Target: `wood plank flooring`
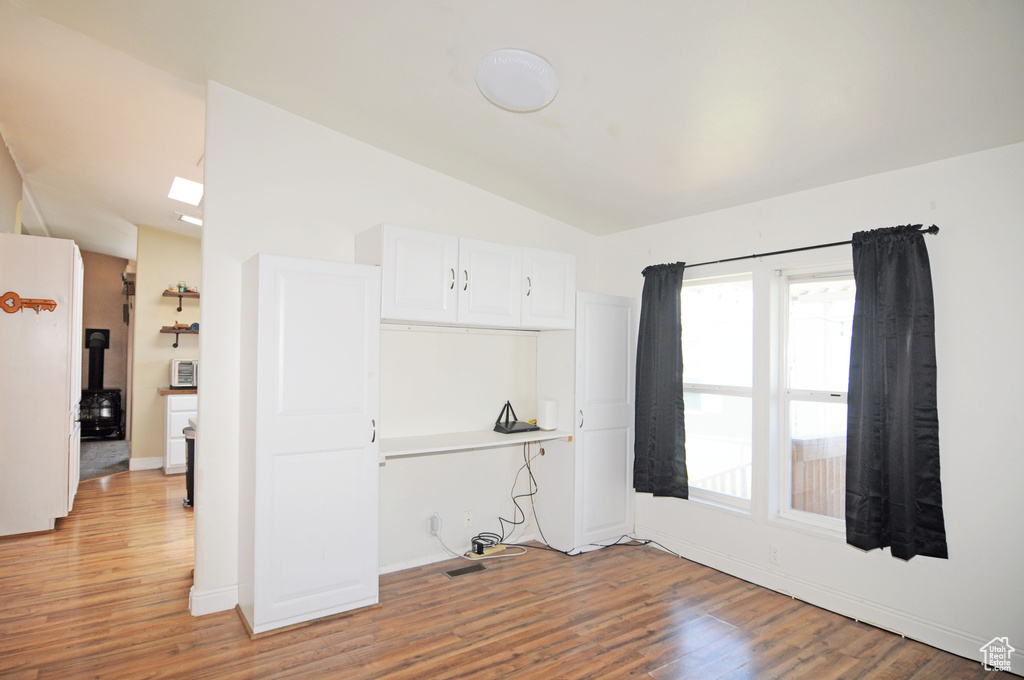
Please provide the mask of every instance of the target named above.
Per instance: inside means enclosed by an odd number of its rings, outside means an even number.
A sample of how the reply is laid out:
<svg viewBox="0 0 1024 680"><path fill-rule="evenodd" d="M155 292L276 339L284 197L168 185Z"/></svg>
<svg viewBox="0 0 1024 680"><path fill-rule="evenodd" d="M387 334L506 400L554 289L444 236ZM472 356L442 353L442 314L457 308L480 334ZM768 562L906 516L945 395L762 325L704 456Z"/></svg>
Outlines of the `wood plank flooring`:
<svg viewBox="0 0 1024 680"><path fill-rule="evenodd" d="M251 641L234 611L193 618L186 609L192 566L192 512L182 508L184 476L165 477L160 471L123 473L82 483L74 512L50 533L0 539L0 679L260 678L432 679L437 678L652 679L813 678L989 678L980 664L864 625L650 548L613 548L571 558L535 549L523 557L487 561L486 571L450 578L442 572L466 564L461 559L381 576L381 608Z"/></svg>

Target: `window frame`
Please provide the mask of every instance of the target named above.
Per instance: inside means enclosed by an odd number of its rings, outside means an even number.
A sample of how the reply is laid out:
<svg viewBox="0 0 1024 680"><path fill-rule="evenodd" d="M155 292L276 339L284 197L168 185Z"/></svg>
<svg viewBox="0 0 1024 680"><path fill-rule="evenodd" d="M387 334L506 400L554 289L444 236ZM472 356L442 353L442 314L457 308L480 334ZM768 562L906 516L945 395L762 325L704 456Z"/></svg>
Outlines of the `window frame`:
<svg viewBox="0 0 1024 680"><path fill-rule="evenodd" d="M684 378L682 386L684 398L686 393L741 397L749 398L751 406L751 470L750 474L751 498L745 498L689 485L688 499L750 514L756 493L756 430L754 424L756 420L755 410L757 401L754 395L757 378L756 361L754 357L757 337L757 277L755 272L747 268L736 271L711 274L690 279L684 278L682 287L737 281L749 281L751 285L751 360L752 364L751 385L747 387L721 384L694 383L686 382L685 364L687 359L684 354Z"/></svg>
<svg viewBox="0 0 1024 680"><path fill-rule="evenodd" d="M778 415L776 425L778 438L776 459L779 471L774 502L779 519L822 530L830 534L845 534L845 520L792 508L792 470L791 403L795 401L837 404L848 404L848 388L844 391L811 390L790 388L788 384L788 372L790 348L790 284L794 282L854 279L852 261L845 262L774 270L777 281L777 348L775 359L777 375L777 390L776 399Z"/></svg>

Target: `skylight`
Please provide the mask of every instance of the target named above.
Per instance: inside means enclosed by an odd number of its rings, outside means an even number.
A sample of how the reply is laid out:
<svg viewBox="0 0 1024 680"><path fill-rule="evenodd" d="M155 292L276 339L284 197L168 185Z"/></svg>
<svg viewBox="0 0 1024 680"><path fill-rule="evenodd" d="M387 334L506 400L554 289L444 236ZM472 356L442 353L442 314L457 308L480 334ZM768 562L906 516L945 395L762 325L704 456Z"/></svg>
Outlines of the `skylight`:
<svg viewBox="0 0 1024 680"><path fill-rule="evenodd" d="M175 177L168 195L169 198L189 204L197 207L202 200L204 188L203 184L179 177Z"/></svg>

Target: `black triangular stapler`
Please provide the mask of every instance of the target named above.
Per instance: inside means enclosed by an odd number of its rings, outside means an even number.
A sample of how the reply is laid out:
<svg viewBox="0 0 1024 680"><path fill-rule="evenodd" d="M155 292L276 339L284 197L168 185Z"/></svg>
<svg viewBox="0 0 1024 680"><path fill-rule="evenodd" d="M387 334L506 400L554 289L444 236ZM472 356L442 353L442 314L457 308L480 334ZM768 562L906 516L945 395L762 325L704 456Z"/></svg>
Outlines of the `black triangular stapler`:
<svg viewBox="0 0 1024 680"><path fill-rule="evenodd" d="M533 431L541 429L537 425L518 421L515 413L509 400L504 406L495 423L494 431L497 432L507 434Z"/></svg>

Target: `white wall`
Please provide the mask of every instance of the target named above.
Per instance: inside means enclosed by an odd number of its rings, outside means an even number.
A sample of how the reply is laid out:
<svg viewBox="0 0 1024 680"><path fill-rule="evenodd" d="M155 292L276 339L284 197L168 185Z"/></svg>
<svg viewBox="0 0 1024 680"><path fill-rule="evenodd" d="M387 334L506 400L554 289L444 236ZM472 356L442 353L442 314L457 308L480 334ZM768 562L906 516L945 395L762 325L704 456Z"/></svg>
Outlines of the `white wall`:
<svg viewBox="0 0 1024 680"><path fill-rule="evenodd" d="M609 236L601 240L602 291L639 297L642 289L641 269L648 264L679 261L697 262L848 239L854 231L911 223L938 224L942 233L927 237L935 296L942 484L949 560L917 557L906 563L880 551L866 553L845 545L845 540L791 527L772 517L766 498L768 477L762 477L750 516L696 502L637 495L637 535L656 539L689 558L839 612L872 622L970 658L980 658L979 646L996 636L1008 636L1018 649L1024 648L1024 543L1018 526L1024 514L1024 357L1024 315L1019 297L1024 286L1024 143ZM766 418L755 446L755 465L769 463ZM768 565L769 542L781 546L781 567ZM779 258L753 267L778 267ZM835 258L835 251L817 251L823 258ZM1019 651L1014 668L1024 667Z"/></svg>
<svg viewBox="0 0 1024 680"><path fill-rule="evenodd" d="M532 245L577 254L580 287L596 286L597 239L557 221L327 129L213 82L208 87L204 221L200 350L203 360L203 380L199 398L195 520L196 570L190 610L196 614L231 608L237 601L238 407L239 403L240 275L242 262L259 252L352 262L355 234L383 222L519 245ZM495 452L419 458L382 469L382 546L413 546L407 551L382 554L382 568L434 557L438 547L425 539L427 518L443 498L447 507L475 511L475 531L497 529L487 520L505 506L519 451L506 448ZM493 483L482 492L476 480L487 478ZM444 517L446 530L461 518ZM495 418L505 398L493 406Z"/></svg>
<svg viewBox="0 0 1024 680"><path fill-rule="evenodd" d="M20 215L20 204L22 200L22 178L5 142L0 136L0 232L21 233Z"/></svg>

